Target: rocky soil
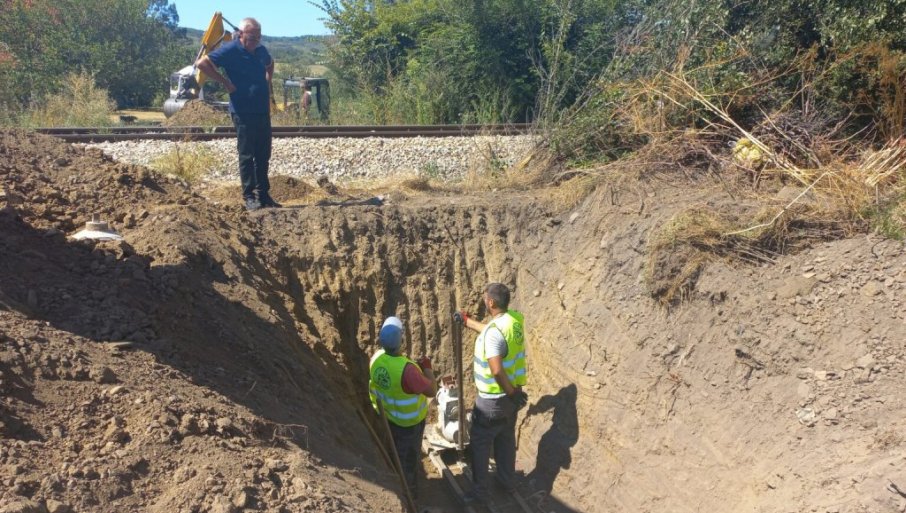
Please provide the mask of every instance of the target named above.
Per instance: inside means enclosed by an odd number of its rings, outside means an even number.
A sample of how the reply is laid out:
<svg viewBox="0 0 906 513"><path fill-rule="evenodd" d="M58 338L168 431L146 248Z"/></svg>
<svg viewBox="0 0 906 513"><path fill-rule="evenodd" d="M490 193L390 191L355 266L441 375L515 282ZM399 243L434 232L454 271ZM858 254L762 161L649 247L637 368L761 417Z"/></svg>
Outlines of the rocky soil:
<svg viewBox="0 0 906 513"><path fill-rule="evenodd" d="M399 510L401 504L367 430L351 402L338 407L335 394L346 395L345 379L331 358L324 361L291 327L281 334L271 323L278 304L267 304L268 288L245 263L258 260L256 249L262 244L253 221L235 211L214 208L180 184L137 167L114 163L97 151L75 148L44 137L8 132L0 134L3 212L0 218L0 422L0 511L241 511L346 511ZM128 237L125 243L72 243L65 238L93 213L100 213ZM299 387L286 397L291 382Z"/></svg>
<svg viewBox="0 0 906 513"><path fill-rule="evenodd" d="M519 460L524 496L540 512L638 511L889 512L906 510L906 375L905 249L903 243L870 236L821 242L759 267L718 259L708 265L683 302L667 309L650 297L645 278L648 239L675 213L696 204L733 200L714 177L661 175L629 184L606 184L568 212L551 203L554 190L458 195L398 190L382 206L316 202L326 196L347 199L358 194L289 177L274 179L294 201L293 208L246 213L235 206L219 206L186 185L103 154L27 133L1 133L0 138L0 436L0 511L402 511L397 485L369 432L365 371L383 317L396 313L406 323L405 351L431 355L440 374L453 371L449 316L459 307L480 315L480 290L488 280L509 283L528 323L530 402L519 421ZM100 213L124 235L126 242L87 244L65 239L94 213ZM426 470L420 506L458 512L434 473Z"/></svg>

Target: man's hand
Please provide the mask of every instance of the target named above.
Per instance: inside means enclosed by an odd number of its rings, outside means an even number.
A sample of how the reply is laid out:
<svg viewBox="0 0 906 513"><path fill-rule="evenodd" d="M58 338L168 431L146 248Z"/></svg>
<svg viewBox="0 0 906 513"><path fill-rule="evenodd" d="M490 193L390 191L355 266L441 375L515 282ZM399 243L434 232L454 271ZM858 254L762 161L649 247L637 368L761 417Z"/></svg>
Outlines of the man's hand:
<svg viewBox="0 0 906 513"><path fill-rule="evenodd" d="M514 393L507 396L514 404L516 407L517 411L525 407L528 403L528 397L527 393L522 390L522 388L516 388L516 391Z"/></svg>
<svg viewBox="0 0 906 513"><path fill-rule="evenodd" d="M465 326L468 324L469 316L465 310L462 310L455 313L453 317L455 321L460 323Z"/></svg>
<svg viewBox="0 0 906 513"><path fill-rule="evenodd" d="M417 362L423 371L426 370L431 370L432 368L432 362L430 358L426 356L421 356L421 357L417 359Z"/></svg>

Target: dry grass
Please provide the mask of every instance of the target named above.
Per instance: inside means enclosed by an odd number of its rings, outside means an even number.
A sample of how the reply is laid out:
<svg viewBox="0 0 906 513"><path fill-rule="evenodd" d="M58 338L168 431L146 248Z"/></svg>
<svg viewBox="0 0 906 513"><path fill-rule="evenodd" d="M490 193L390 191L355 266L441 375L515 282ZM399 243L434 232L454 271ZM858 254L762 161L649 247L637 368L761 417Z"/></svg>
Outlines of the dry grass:
<svg viewBox="0 0 906 513"><path fill-rule="evenodd" d="M585 192L604 185L618 189L642 189L653 180L675 181L680 173L691 185L707 179L708 187L719 184L714 201L676 214L649 239L647 270L648 285L652 295L669 305L691 291L702 268L712 259L758 264L773 261L777 255L802 249L817 241L837 239L873 229L889 237L906 237L906 168L904 55L877 43L822 60L813 52L805 52L782 69L768 70L760 62L743 62L740 69L759 69L738 82L716 75L730 61L750 60L753 54L742 49L691 70L681 50L672 66L662 66L645 78L592 83L573 108L561 114L543 137L543 143L562 159L584 163L586 158L597 158L597 166L566 170L552 168L537 174L541 183L560 185L551 196L564 205L576 204ZM855 67L872 80L870 90L853 100L851 116L828 113L820 106L836 70ZM506 187L510 180L506 173L481 171L469 178L473 187ZM798 78L798 90L785 102L771 96L786 86L774 87L779 79ZM867 127L853 133L856 118L872 121ZM776 110L767 113L758 106L762 103ZM878 141L889 141L882 149L876 147Z"/></svg>
<svg viewBox="0 0 906 513"><path fill-rule="evenodd" d="M100 127L111 126L115 122L110 118L116 106L114 101L109 96L107 91L96 86L94 76L88 73L82 72L68 74L63 81L61 90L56 94L47 97L43 104L37 106L25 114L24 125L34 127L72 127L89 126Z"/></svg>
<svg viewBox="0 0 906 513"><path fill-rule="evenodd" d="M707 262L715 259L752 264L771 262L780 254L801 250L817 241L839 239L872 229L891 237L906 237L906 142L900 138L888 142L883 148L871 150L868 141L839 136L842 124L831 125L812 114L792 109L762 116L762 120L754 129L745 129L729 112L735 94L703 94L682 72L666 73L624 89L619 101L608 111L619 127L647 141L625 157L592 168L540 173L547 181L561 186L552 196L565 205L574 204L585 192L604 183L623 189L629 181L639 188L652 179L675 179L680 173L693 183L705 176L718 180L724 190L716 195L726 199L726 206L702 205L676 214L649 239L646 278L652 296L669 305L687 296ZM743 140L757 158L743 159L729 148ZM507 178L494 174L489 184L500 186ZM787 192L782 199L769 192L783 188ZM891 109L900 112L897 101Z"/></svg>
<svg viewBox="0 0 906 513"><path fill-rule="evenodd" d="M436 186L427 178L419 176L413 177L404 177L396 184L401 188L409 191L424 192L428 192L436 190Z"/></svg>
<svg viewBox="0 0 906 513"><path fill-rule="evenodd" d="M374 192L382 193L387 192L404 192L425 193L437 191L453 191L455 188L440 178L432 178L418 172L409 172L391 175L365 179L352 180L344 182L347 192L355 192L359 194Z"/></svg>
<svg viewBox="0 0 906 513"><path fill-rule="evenodd" d="M173 150L156 158L149 166L159 172L176 176L190 183L194 183L221 163L211 150L201 146L191 146L187 147L177 143Z"/></svg>
<svg viewBox="0 0 906 513"><path fill-rule="evenodd" d="M762 197L751 191L746 195L750 206L738 204L735 211L722 211L702 206L680 212L663 225L649 242L646 278L650 293L664 304L673 304L693 288L699 272L708 261L717 258L753 264L772 262L777 255L800 250L816 241L837 239L864 232L872 226L879 232L892 237L900 238L906 235L906 197L903 193L906 177L906 154L899 140L878 151L869 151L857 162L839 162L798 175L811 181L793 197L782 202L772 197Z"/></svg>
<svg viewBox="0 0 906 513"><path fill-rule="evenodd" d="M498 189L519 190L525 190L541 184L550 182L554 177L554 173L561 168L554 157L545 149L537 146L512 165L508 165L499 158L490 146L478 148L481 156L480 161L467 170L462 181L462 187L467 190L482 191Z"/></svg>
<svg viewBox="0 0 906 513"><path fill-rule="evenodd" d="M562 212L573 208L578 205L590 195L605 182L601 176L591 173L579 173L571 177L548 189L540 201L549 209L555 212Z"/></svg>
<svg viewBox="0 0 906 513"><path fill-rule="evenodd" d="M730 212L700 207L681 212L668 221L650 241L646 274L651 294L667 305L676 301L693 287L698 274L708 260L718 258L756 263L771 261L775 255L797 250L817 240L841 238L874 227L880 232L894 237L905 234L903 189L906 184L906 141L899 137L878 150L857 150L867 144L835 137L838 126L825 126L822 133L808 133L809 122L790 125L789 113L764 114L757 131L746 129L733 119L719 97L703 94L681 74L664 73L644 86L647 92L631 95L622 112L635 131L644 132L650 143L624 162L603 167L602 173L628 163L630 173L640 175L658 167L658 161L673 172L708 169L721 179L742 186L731 192L746 199L749 205ZM694 113L693 104L700 108L698 124L705 127L695 133L666 128L665 107L652 99L667 101L672 108ZM795 184L799 191L784 201L758 195L764 184ZM726 140L744 141L757 158L743 159L727 150ZM719 136L709 143L708 136L723 135L723 146ZM686 163L698 162L690 168Z"/></svg>
<svg viewBox="0 0 906 513"><path fill-rule="evenodd" d="M271 113L271 120L272 126L289 126L312 125L318 125L323 124L317 115L313 114L308 117L301 115L298 106L291 106L286 110L278 110Z"/></svg>

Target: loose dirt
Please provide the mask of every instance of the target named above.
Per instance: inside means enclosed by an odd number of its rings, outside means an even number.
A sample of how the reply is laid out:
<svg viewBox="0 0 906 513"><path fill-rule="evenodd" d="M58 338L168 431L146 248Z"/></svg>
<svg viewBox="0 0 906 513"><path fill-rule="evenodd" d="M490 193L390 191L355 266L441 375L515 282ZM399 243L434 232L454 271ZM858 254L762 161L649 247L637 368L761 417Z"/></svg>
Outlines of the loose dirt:
<svg viewBox="0 0 906 513"><path fill-rule="evenodd" d="M449 316L460 307L480 315L480 290L490 280L513 286L513 303L527 318L530 405L518 419L520 488L532 506L543 512L670 511L902 511L906 500L890 483L906 490L904 391L906 252L902 243L869 236L812 244L760 266L718 260L706 264L684 292L684 301L667 308L652 297L646 269L648 241L673 214L695 204L730 200L720 183L706 177L666 178L601 188L569 212L551 205L552 190L465 195L400 189L387 192L381 205L352 205L382 191L346 191L275 177L274 196L288 208L247 213L238 207L236 186L192 189L182 183L43 136L0 131L0 492L0 511L403 511L398 484L368 430L367 367L383 317L396 314L405 322L404 348L410 355L429 354L440 374L453 372ZM123 242L78 243L67 238L96 212L125 237ZM458 512L435 473L426 470L420 506Z"/></svg>
<svg viewBox="0 0 906 513"><path fill-rule="evenodd" d="M183 126L218 126L231 124L228 114L215 108L201 100L189 100L184 104L182 108L169 118L163 122L164 126L172 127Z"/></svg>

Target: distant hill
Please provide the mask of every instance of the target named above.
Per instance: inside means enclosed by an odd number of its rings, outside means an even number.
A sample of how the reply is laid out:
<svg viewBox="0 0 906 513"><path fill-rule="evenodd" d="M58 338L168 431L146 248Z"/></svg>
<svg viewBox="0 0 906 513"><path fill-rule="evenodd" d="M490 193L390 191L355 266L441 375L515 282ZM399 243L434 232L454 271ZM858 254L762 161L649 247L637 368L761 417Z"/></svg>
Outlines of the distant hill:
<svg viewBox="0 0 906 513"><path fill-rule="evenodd" d="M264 35L261 42L266 46L277 63L279 73L288 75L293 74L297 75L306 74L306 68L319 75L325 62L327 42L334 36L326 35L308 35L292 37L273 37ZM197 50L199 44L204 31L190 28L185 28L186 45Z"/></svg>

